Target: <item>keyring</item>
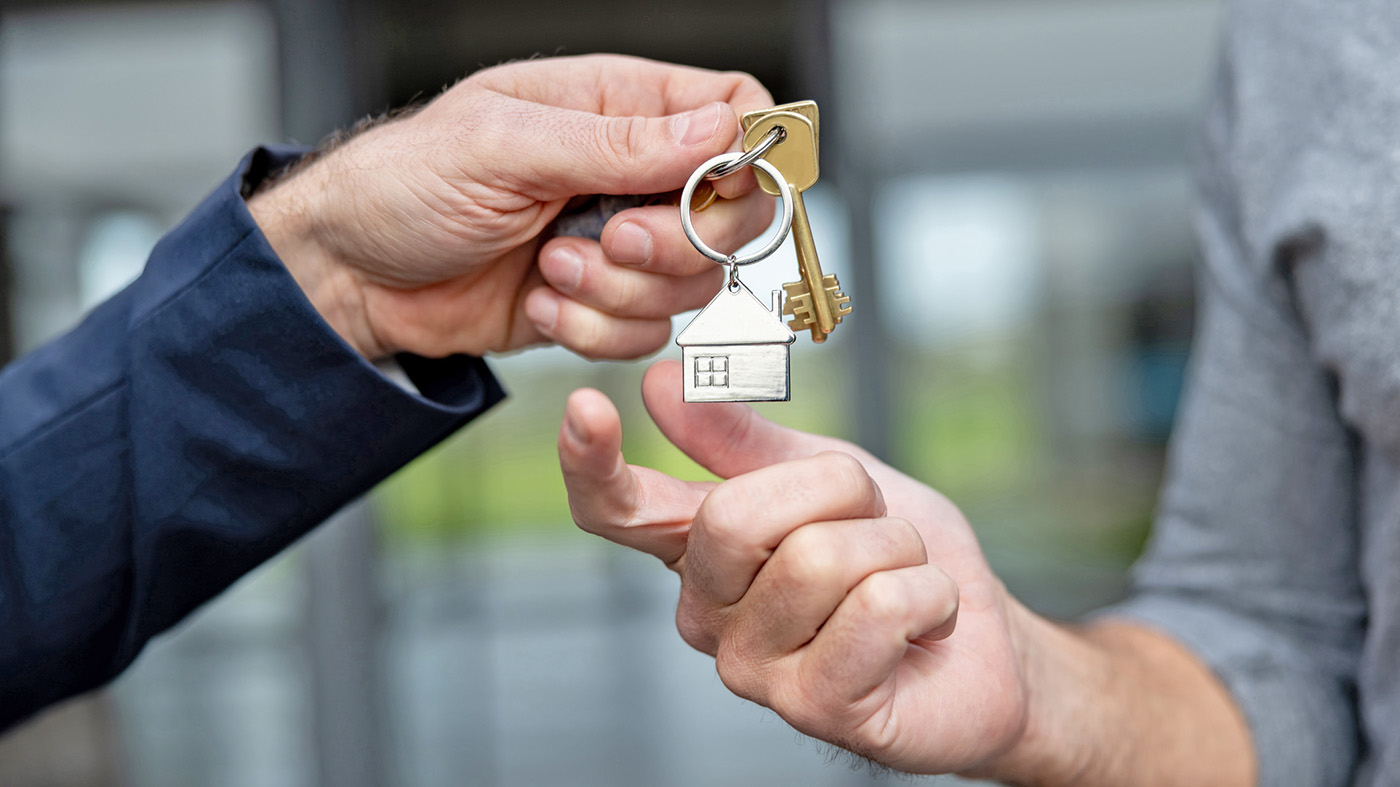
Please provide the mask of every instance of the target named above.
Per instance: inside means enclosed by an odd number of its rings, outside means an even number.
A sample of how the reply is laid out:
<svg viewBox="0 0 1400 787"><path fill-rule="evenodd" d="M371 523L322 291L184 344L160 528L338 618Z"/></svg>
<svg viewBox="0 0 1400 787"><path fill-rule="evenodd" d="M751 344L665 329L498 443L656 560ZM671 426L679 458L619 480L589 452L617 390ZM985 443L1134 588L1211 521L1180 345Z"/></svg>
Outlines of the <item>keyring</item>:
<svg viewBox="0 0 1400 787"><path fill-rule="evenodd" d="M752 149L746 152L740 157L707 173L705 180L718 180L735 173L752 164L754 160L765 157L775 145L784 141L787 135L786 129L782 126L774 126Z"/></svg>
<svg viewBox="0 0 1400 787"><path fill-rule="evenodd" d="M682 227L687 237L697 250L707 257L723 265L741 266L751 264L771 256L781 245L789 233L793 219L794 208L791 188L779 170L765 159L754 159L748 164L766 172L779 187L779 196L783 209L783 213L778 232L757 252L741 257L721 253L711 248L700 239L694 228L690 208L692 196L700 181L713 171L743 158L745 153L726 153L715 157L702 164L690 177L681 195L680 202Z"/></svg>

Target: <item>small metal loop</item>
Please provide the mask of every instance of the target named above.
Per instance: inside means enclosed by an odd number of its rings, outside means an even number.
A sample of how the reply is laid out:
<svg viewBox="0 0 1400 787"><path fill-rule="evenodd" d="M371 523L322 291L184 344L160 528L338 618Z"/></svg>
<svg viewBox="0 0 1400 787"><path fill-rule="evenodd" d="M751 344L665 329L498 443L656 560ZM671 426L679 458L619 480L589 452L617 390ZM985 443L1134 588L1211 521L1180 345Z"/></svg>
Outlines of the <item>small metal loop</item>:
<svg viewBox="0 0 1400 787"><path fill-rule="evenodd" d="M702 164L690 177L681 195L680 202L681 223L687 238L703 255L723 265L739 266L751 264L772 255L781 245L789 233L793 219L794 209L792 191L786 179L774 165L761 158L754 159L748 164L760 169L770 176L779 188L779 197L783 211L779 229L765 245L755 253L741 257L721 253L708 246L700 239L693 226L690 205L695 188L711 171L742 158L744 154L726 153L715 157Z"/></svg>
<svg viewBox="0 0 1400 787"><path fill-rule="evenodd" d="M752 150L747 151L738 159L707 174L705 180L717 180L735 173L750 165L756 160L764 157L775 145L784 141L787 135L786 129L781 126L774 126Z"/></svg>
<svg viewBox="0 0 1400 787"><path fill-rule="evenodd" d="M731 255L727 263L728 271L727 287L732 292L737 292L740 286L739 279L739 267L735 256Z"/></svg>

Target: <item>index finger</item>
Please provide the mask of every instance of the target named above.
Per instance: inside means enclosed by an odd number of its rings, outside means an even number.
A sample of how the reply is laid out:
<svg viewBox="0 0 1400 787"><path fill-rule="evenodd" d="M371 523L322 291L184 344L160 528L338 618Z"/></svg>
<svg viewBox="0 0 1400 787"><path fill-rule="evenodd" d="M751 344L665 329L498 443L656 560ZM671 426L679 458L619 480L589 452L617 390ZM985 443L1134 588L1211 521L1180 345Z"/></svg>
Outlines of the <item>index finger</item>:
<svg viewBox="0 0 1400 787"><path fill-rule="evenodd" d="M879 487L855 458L838 452L826 452L819 455L764 467L720 484L701 505L694 518L685 554L683 593L694 594L702 604L728 606L742 598L769 557L789 533L812 522L881 517L888 511Z"/></svg>
<svg viewBox="0 0 1400 787"><path fill-rule="evenodd" d="M748 111L773 105L771 95L754 77L740 72L721 72L619 55L592 55L511 63L481 72L470 79L479 86L520 101L607 117L659 118L684 113L718 102L728 105L736 117ZM719 195L730 200L750 191L758 184L753 174L747 170L715 183ZM730 150L740 149L739 134L726 146Z"/></svg>
<svg viewBox="0 0 1400 787"><path fill-rule="evenodd" d="M621 424L618 412L605 395L593 389L579 389L569 396L559 437L558 450L572 516L581 529L657 557L670 566L684 555L692 516L714 483L683 481L651 469L627 465L621 452Z"/></svg>
<svg viewBox="0 0 1400 787"><path fill-rule="evenodd" d="M542 59L508 64L480 72L472 77L484 86L521 99L559 107L612 116L638 115L656 117L687 111L717 101L730 104L738 114L772 105L772 97L753 76L739 72L722 72L620 55L587 55L575 57Z"/></svg>

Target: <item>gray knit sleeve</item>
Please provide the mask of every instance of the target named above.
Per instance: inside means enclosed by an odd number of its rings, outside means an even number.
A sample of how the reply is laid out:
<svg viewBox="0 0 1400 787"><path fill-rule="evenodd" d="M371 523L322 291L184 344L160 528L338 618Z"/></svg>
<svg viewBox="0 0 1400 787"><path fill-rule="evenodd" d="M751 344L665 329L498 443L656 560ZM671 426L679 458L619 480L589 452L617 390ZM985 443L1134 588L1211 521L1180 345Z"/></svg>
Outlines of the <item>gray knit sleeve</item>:
<svg viewBox="0 0 1400 787"><path fill-rule="evenodd" d="M1131 618L1162 630L1191 648L1223 680L1247 718L1259 757L1260 783L1266 787L1348 785L1359 751L1354 686L1366 615L1359 568L1355 446L1337 410L1334 380L1314 359L1287 280L1289 247L1253 248L1241 239L1239 203L1231 160L1231 86L1226 72L1207 135L1199 226L1205 263L1199 279L1200 314L1187 391L1171 446L1167 480L1152 541L1134 572L1131 598L1103 615Z"/></svg>

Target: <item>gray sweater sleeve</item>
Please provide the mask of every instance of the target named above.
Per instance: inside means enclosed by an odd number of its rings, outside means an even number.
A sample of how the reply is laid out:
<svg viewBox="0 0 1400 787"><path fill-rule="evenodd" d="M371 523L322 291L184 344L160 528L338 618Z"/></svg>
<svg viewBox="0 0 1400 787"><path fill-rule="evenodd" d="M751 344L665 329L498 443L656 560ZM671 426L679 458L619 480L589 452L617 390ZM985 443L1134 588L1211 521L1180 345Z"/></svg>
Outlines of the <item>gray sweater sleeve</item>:
<svg viewBox="0 0 1400 787"><path fill-rule="evenodd" d="M1187 645L1217 673L1246 715L1258 754L1261 786L1321 787L1348 784L1359 749L1354 686L1366 615L1359 570L1355 446L1337 411L1334 379L1315 359L1288 280L1290 247L1251 248L1243 238L1231 150L1232 88L1227 68L1206 135L1199 226L1205 264L1198 280L1201 308L1188 388L1172 442L1168 471L1153 538L1134 573L1131 598L1104 615L1131 618L1160 629Z"/></svg>

